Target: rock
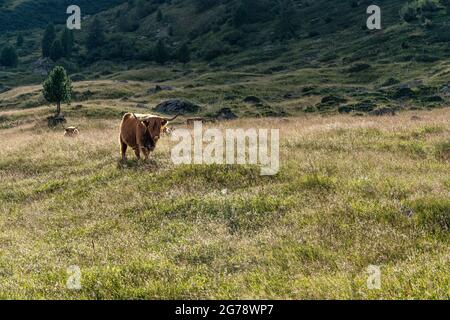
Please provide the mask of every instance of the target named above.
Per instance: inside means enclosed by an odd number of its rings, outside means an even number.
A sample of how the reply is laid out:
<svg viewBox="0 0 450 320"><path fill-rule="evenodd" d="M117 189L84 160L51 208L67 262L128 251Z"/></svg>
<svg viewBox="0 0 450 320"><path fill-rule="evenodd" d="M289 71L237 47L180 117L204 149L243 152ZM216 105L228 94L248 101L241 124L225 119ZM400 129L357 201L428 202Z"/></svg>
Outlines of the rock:
<svg viewBox="0 0 450 320"><path fill-rule="evenodd" d="M138 103L136 106L136 108L147 108L147 106L146 105L142 103Z"/></svg>
<svg viewBox="0 0 450 320"><path fill-rule="evenodd" d="M85 80L85 76L81 74L76 74L72 76L71 79L71 80L75 82L79 81L83 81Z"/></svg>
<svg viewBox="0 0 450 320"><path fill-rule="evenodd" d="M156 106L154 110L157 112L164 113L180 113L178 114L194 113L198 112L200 110L200 106L194 104L188 101L178 100L179 99L174 99L172 100L168 100L161 103Z"/></svg>
<svg viewBox="0 0 450 320"><path fill-rule="evenodd" d="M33 73L44 76L47 76L49 72L52 68L54 64L49 58L41 58L39 59L33 63L32 68L33 66Z"/></svg>
<svg viewBox="0 0 450 320"><path fill-rule="evenodd" d="M384 108L379 108L374 110L368 113L371 115L380 116L385 116L387 115L394 116L396 115L396 111L394 108L386 107L382 107Z"/></svg>
<svg viewBox="0 0 450 320"><path fill-rule="evenodd" d="M257 104L261 104L262 102L263 101L259 98L255 96L248 96L243 99L243 101L246 103Z"/></svg>
<svg viewBox="0 0 450 320"><path fill-rule="evenodd" d="M412 218L415 214L414 210L410 208L406 207L402 207L401 210L402 214L407 217L410 218Z"/></svg>
<svg viewBox="0 0 450 320"><path fill-rule="evenodd" d="M149 94L155 94L161 91L171 91L175 90L175 88L171 86L164 86L157 85L153 88L151 88L147 91L148 93Z"/></svg>
<svg viewBox="0 0 450 320"><path fill-rule="evenodd" d="M323 104L332 105L336 105L342 103L344 103L348 100L345 98L333 95L329 95L331 96L326 96L322 98L321 103Z"/></svg>
<svg viewBox="0 0 450 320"><path fill-rule="evenodd" d="M392 78L387 79L382 85L382 87L386 87L395 85L400 83L401 82L397 79L390 77Z"/></svg>
<svg viewBox="0 0 450 320"><path fill-rule="evenodd" d="M238 118L236 114L229 108L223 108L219 110L215 117L219 120L230 120Z"/></svg>
<svg viewBox="0 0 450 320"><path fill-rule="evenodd" d="M288 115L284 110L280 110L268 109L264 111L260 114L264 117L284 117Z"/></svg>
<svg viewBox="0 0 450 320"><path fill-rule="evenodd" d="M409 88L415 88L423 85L423 80L419 79L415 79L415 80L410 81L406 83Z"/></svg>
<svg viewBox="0 0 450 320"><path fill-rule="evenodd" d="M396 91L393 95L393 98L396 99L413 98L414 98L416 94L415 93L414 91L407 87L403 88L401 88Z"/></svg>
<svg viewBox="0 0 450 320"><path fill-rule="evenodd" d="M47 117L47 122L49 127L55 127L62 124L66 123L66 119L65 119L64 115L60 114L60 115L51 116Z"/></svg>
<svg viewBox="0 0 450 320"><path fill-rule="evenodd" d="M400 89L404 89L409 88L409 89L418 87L423 85L423 80L417 79L411 81L403 83L400 83L396 85L394 85L394 87Z"/></svg>
<svg viewBox="0 0 450 320"><path fill-rule="evenodd" d="M367 102L362 102L360 103L359 103L348 105L341 106L338 108L338 112L341 113L360 112L369 112L369 113L376 109L377 105L373 103Z"/></svg>
<svg viewBox="0 0 450 320"><path fill-rule="evenodd" d="M437 95L432 95L434 96L430 96L422 98L422 101L427 102L443 102L444 100L443 98Z"/></svg>
<svg viewBox="0 0 450 320"><path fill-rule="evenodd" d="M363 71L368 69L372 66L370 64L362 63L357 63L348 68L348 72L353 73L355 73Z"/></svg>
<svg viewBox="0 0 450 320"><path fill-rule="evenodd" d="M224 96L224 100L233 100L237 97L235 95L227 93L225 93Z"/></svg>
<svg viewBox="0 0 450 320"><path fill-rule="evenodd" d="M8 91L12 89L11 87L5 86L2 84L0 84L0 94Z"/></svg>
<svg viewBox="0 0 450 320"><path fill-rule="evenodd" d="M450 96L450 85L446 85L442 87L440 91L441 91L441 93L445 96Z"/></svg>

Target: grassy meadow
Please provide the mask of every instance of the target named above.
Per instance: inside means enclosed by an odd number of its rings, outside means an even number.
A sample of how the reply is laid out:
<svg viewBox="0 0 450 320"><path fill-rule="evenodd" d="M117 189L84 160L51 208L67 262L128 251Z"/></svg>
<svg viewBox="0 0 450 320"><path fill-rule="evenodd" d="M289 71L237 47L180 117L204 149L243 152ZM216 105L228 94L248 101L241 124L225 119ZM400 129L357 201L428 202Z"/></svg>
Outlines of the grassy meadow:
<svg viewBox="0 0 450 320"><path fill-rule="evenodd" d="M48 129L41 118L50 111L44 107L31 109L12 109L0 112L0 116L15 123L0 128L0 299L208 299L212 298L225 299L450 299L450 108L403 112L394 117L362 117L346 115L305 115L289 118L242 119L211 124L220 128L280 128L281 169L277 176L265 177L259 175L259 168L251 166L204 165L176 166L171 163L170 151L174 143L167 137L162 138L149 163L137 163L129 150L129 162L121 165L118 138L120 116L113 113L128 107L118 102L104 118L77 113L70 121L80 126L81 135L76 139L65 138L62 131ZM381 270L381 290L369 290L366 284L368 265L378 265ZM80 266L82 290L70 290L65 286L69 275L66 268L73 265ZM12 91L7 99L26 93ZM182 119L174 124L174 128L184 126Z"/></svg>
<svg viewBox="0 0 450 320"><path fill-rule="evenodd" d="M449 0L380 0L382 30L367 30L367 1L293 0L114 0L80 1L82 29L66 33L67 0L0 0L0 109L0 299L450 299L450 49ZM163 136L149 162L137 162L131 150L127 163L120 162L119 125L124 112L153 113L159 103L174 99L186 101L199 106L175 121L172 128L186 128L186 118L201 117L214 121L203 125L224 128L280 129L280 172L274 176L261 176L258 166L218 165L173 165L171 151L176 142ZM81 133L77 138L65 138L63 127L49 128L46 119L56 111L44 98L42 84L55 65L64 67L73 84L72 101L61 108L68 126L78 126ZM373 274L370 265L381 270L381 289L369 289L367 284ZM79 267L80 290L69 289L74 273L73 265ZM218 121L224 113L237 119Z"/></svg>

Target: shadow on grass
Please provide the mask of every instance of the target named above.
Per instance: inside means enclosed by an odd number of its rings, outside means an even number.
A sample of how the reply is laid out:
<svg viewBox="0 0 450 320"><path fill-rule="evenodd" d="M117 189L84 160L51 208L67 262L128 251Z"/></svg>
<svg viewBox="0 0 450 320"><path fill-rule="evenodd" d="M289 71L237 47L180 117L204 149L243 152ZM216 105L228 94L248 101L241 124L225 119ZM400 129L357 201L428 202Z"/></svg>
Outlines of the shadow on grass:
<svg viewBox="0 0 450 320"><path fill-rule="evenodd" d="M128 169L135 170L151 170L155 171L159 169L159 165L157 161L152 159L144 160L136 160L138 159L128 160L128 159L124 161L121 158L117 163L117 168L120 170L124 170Z"/></svg>

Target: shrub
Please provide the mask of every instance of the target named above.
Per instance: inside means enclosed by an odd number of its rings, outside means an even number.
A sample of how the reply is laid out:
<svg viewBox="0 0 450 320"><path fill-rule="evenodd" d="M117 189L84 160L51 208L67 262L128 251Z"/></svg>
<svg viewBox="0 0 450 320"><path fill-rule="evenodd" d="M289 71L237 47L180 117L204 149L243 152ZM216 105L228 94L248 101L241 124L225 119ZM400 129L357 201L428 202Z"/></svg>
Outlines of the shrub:
<svg viewBox="0 0 450 320"><path fill-rule="evenodd" d="M18 57L15 48L11 46L8 46L4 47L1 53L0 60L0 64L4 66L11 67L16 67L18 63Z"/></svg>
<svg viewBox="0 0 450 320"><path fill-rule="evenodd" d="M408 22L409 23L415 20L417 20L417 13L418 7L417 9L417 5L414 1L414 3L408 3L403 6L400 11L400 15L404 21Z"/></svg>
<svg viewBox="0 0 450 320"><path fill-rule="evenodd" d="M392 97L395 99L413 98L417 95L416 94L412 89L408 88L400 88L394 93Z"/></svg>
<svg viewBox="0 0 450 320"><path fill-rule="evenodd" d="M167 49L163 40L160 39L157 43L154 49L154 53L153 53L155 61L161 64L163 64L167 61L169 60L169 54Z"/></svg>
<svg viewBox="0 0 450 320"><path fill-rule="evenodd" d="M387 79L382 85L384 87L391 86L399 83L401 82L397 79L390 77L392 78Z"/></svg>
<svg viewBox="0 0 450 320"><path fill-rule="evenodd" d="M86 41L86 45L89 50L92 50L102 46L105 40L105 37L102 24L98 18L95 18L95 19L91 24L88 31L88 36Z"/></svg>
<svg viewBox="0 0 450 320"><path fill-rule="evenodd" d="M51 103L55 103L57 107L56 113L58 116L61 112L61 102L69 102L71 98L72 89L71 82L64 68L60 66L56 66L50 73L48 77L43 84L43 93L44 97L47 101Z"/></svg>
<svg viewBox="0 0 450 320"><path fill-rule="evenodd" d="M412 205L413 210L416 214L416 218L419 224L435 232L446 232L450 231L450 199L427 198L416 200Z"/></svg>
<svg viewBox="0 0 450 320"><path fill-rule="evenodd" d="M363 71L370 68L372 66L369 64L361 63L357 63L349 68L348 70L350 73L354 73Z"/></svg>
<svg viewBox="0 0 450 320"><path fill-rule="evenodd" d="M437 158L446 161L450 161L450 139L449 141L440 143L435 146L435 154Z"/></svg>
<svg viewBox="0 0 450 320"><path fill-rule="evenodd" d="M215 0L195 0L195 5L198 12L202 12L210 9L219 3L219 1Z"/></svg>
<svg viewBox="0 0 450 320"><path fill-rule="evenodd" d="M216 58L229 52L229 48L224 44L218 41L213 43L207 48L203 51L202 56L206 61L210 61Z"/></svg>
<svg viewBox="0 0 450 320"><path fill-rule="evenodd" d="M418 3L418 5L419 9L423 12L434 12L439 10L439 8L435 1L431 0L420 0Z"/></svg>
<svg viewBox="0 0 450 320"><path fill-rule="evenodd" d="M57 61L58 60L62 57L64 56L64 49L62 45L60 40L55 40L52 45L51 48L50 53L50 57L53 61Z"/></svg>
<svg viewBox="0 0 450 320"><path fill-rule="evenodd" d="M188 63L190 60L190 50L187 44L185 42L178 50L176 56L178 60L178 61L184 64Z"/></svg>

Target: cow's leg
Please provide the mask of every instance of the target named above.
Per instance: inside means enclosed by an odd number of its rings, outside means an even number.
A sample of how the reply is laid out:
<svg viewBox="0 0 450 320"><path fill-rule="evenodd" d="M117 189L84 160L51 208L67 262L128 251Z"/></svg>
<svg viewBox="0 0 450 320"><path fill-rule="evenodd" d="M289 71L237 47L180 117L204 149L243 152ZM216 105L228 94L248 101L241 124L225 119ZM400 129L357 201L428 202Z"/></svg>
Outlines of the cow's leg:
<svg viewBox="0 0 450 320"><path fill-rule="evenodd" d="M138 160L140 160L140 148L138 147L135 149L134 150L135 154Z"/></svg>
<svg viewBox="0 0 450 320"><path fill-rule="evenodd" d="M146 149L143 149L143 152L145 157L145 161L147 161L149 157L150 151Z"/></svg>
<svg viewBox="0 0 450 320"><path fill-rule="evenodd" d="M127 147L128 147L126 143L124 143L121 139L120 143L121 141L121 148L122 160L125 161L126 161L126 155Z"/></svg>

